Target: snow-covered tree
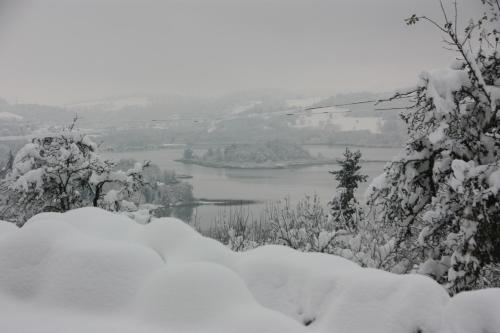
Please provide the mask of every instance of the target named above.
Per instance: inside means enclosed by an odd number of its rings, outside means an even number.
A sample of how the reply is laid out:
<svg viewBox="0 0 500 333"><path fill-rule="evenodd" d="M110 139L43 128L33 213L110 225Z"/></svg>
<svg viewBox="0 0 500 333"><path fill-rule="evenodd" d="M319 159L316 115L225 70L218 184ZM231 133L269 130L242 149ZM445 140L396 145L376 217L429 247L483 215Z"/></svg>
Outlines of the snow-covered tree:
<svg viewBox="0 0 500 333"><path fill-rule="evenodd" d="M58 133L36 136L32 141L19 150L13 161L11 169L2 181L1 187L4 199L1 210L3 219L14 220L20 224L24 223L29 217L41 212L52 211L63 212L72 209L85 206L98 206L118 211L122 201L132 196L143 184L142 169L148 165L139 163L133 168L127 171L113 171L114 163L101 157L96 151L97 147L88 136L76 131L73 125ZM112 191L106 188L106 184L114 184Z"/></svg>
<svg viewBox="0 0 500 333"><path fill-rule="evenodd" d="M341 168L335 171L330 171L338 182L337 188L333 197L329 203L330 211L330 216L337 229L346 229L350 231L356 231L358 228L358 223L361 217L359 204L355 196L355 192L359 183L367 181L367 176L360 174L361 164L360 166L361 151L352 152L347 147L344 153L344 158L338 161Z"/></svg>
<svg viewBox="0 0 500 333"><path fill-rule="evenodd" d="M5 164L0 167L0 179L3 179L12 168L13 163L14 159L14 156L11 150L9 150L6 162L5 163Z"/></svg>
<svg viewBox="0 0 500 333"><path fill-rule="evenodd" d="M372 185L368 195L368 201L379 227L391 230L394 246L390 260L386 261L386 266L403 265L403 271L410 271L417 265L420 272L431 276L448 287L451 293L491 284L485 272L499 272L491 267L500 263L500 114L500 85L499 22L500 6L498 1L483 1L488 12L478 20L472 20L461 34L456 23L456 8L453 18L443 7L444 23L440 23L427 17L414 15L406 21L410 25L420 21L427 21L435 26L445 35L447 47L456 51L457 59L449 68L422 73L418 85L413 89L398 93L394 97L408 96L413 98L414 105L401 115L407 125L409 138L403 154L387 165L384 172Z"/></svg>

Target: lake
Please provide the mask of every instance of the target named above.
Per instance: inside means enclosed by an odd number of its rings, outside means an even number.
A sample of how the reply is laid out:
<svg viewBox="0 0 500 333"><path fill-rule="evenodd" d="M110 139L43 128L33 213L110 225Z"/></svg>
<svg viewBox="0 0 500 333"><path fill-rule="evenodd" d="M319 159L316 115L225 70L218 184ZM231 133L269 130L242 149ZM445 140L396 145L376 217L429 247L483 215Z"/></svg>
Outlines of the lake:
<svg viewBox="0 0 500 333"><path fill-rule="evenodd" d="M336 182L333 176L328 171L338 169L338 165L323 165L284 169L231 169L211 168L178 162L174 160L182 157L183 148L174 148L158 150L104 153L105 157L117 160L124 158L132 158L139 161L150 160L163 169L174 170L178 174L190 175L194 178L184 180L193 185L193 193L196 198L215 199L256 200L261 202L240 207L257 219L267 202L281 200L288 196L293 203L307 195L317 194L324 204L328 202L336 186ZM221 212L229 207L209 205L202 205L194 208L190 207L166 211L165 215L175 215L185 220L190 219L195 220L203 228L208 227ZM401 150L396 148L348 147L353 150L361 150L363 160L389 161ZM382 172L385 162L362 163L362 173L369 176L368 182L361 184L357 195L361 199L370 181ZM340 146L308 145L304 147L314 155L320 153L327 158L341 158L345 148ZM208 148L198 149L194 148L196 154L201 154ZM238 209L234 206L229 209Z"/></svg>

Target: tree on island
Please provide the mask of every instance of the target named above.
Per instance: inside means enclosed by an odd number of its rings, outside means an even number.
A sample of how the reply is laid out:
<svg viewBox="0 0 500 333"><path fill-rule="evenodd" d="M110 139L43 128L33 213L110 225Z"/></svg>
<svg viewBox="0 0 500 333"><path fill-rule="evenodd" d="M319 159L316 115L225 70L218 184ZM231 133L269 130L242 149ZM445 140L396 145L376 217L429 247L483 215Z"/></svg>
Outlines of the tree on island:
<svg viewBox="0 0 500 333"><path fill-rule="evenodd" d="M183 158L189 160L194 158L194 152L191 146L189 146L185 148L183 154Z"/></svg>

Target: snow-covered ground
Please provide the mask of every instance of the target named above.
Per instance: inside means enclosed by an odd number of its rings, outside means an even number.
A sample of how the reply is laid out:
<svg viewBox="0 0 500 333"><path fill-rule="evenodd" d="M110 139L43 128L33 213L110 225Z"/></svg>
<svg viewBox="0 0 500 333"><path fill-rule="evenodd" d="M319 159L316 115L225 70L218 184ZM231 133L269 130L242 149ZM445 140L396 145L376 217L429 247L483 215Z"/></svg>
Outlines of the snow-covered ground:
<svg viewBox="0 0 500 333"><path fill-rule="evenodd" d="M216 241L203 237L181 221L170 218L158 219L147 225L141 225L125 217L94 208L83 208L63 214L46 213L35 216L21 230L6 221L0 223L0 332L152 332L331 332L412 333L421 332L450 333L500 332L500 290L494 289L460 294L450 299L444 290L431 279L417 275L397 275L373 269L364 269L344 259L330 255L298 252L281 246L267 246L243 253L234 253Z"/></svg>

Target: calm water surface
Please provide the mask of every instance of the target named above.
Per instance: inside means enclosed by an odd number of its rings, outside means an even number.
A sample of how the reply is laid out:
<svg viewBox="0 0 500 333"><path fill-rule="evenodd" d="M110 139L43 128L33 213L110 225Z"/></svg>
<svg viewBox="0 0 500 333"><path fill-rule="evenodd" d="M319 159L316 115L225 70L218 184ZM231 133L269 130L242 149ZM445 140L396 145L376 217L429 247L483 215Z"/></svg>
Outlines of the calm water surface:
<svg viewBox="0 0 500 333"><path fill-rule="evenodd" d="M182 164L173 160L183 157L183 148L169 149L113 153L105 153L106 157L118 160L124 158L132 158L139 161L150 160L161 168L175 171L178 174L190 175L194 177L186 180L193 185L193 193L195 198L257 200L262 202L242 207L254 217L257 218L265 207L266 202L280 200L288 196L293 203L307 195L317 194L323 203L327 203L335 189L336 183L332 175L328 171L337 169L338 165L325 165L286 169L224 169ZM219 206L206 205L193 208L183 209L180 213L168 212L166 214L176 215L184 219L195 219L203 227L209 226L223 209L229 209ZM400 150L396 148L354 148L361 150L364 160L371 160L384 161L391 160ZM368 182L361 185L357 196L361 198L371 180L382 172L385 162L362 163L362 172L370 177ZM314 156L319 153L328 158L340 158L345 150L345 147L315 145L317 146L305 146ZM202 154L204 150L194 150L198 154Z"/></svg>

